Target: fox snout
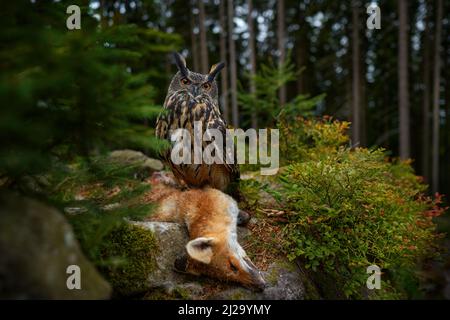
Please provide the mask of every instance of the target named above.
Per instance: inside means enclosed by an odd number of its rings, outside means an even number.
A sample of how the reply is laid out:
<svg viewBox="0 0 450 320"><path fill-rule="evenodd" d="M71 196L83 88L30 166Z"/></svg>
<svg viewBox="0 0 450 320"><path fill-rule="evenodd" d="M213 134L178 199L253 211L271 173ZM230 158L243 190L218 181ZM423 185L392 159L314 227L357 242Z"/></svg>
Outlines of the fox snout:
<svg viewBox="0 0 450 320"><path fill-rule="evenodd" d="M256 278L253 286L251 286L251 289L255 289L256 291L260 291L260 292L264 291L267 286L267 284L265 280L259 275L257 279Z"/></svg>
<svg viewBox="0 0 450 320"><path fill-rule="evenodd" d="M250 260L247 256L244 259L248 267L248 271L250 278L249 276L250 282L246 285L251 289L253 289L257 291L262 291L266 288L267 284L263 277L261 273L256 267Z"/></svg>

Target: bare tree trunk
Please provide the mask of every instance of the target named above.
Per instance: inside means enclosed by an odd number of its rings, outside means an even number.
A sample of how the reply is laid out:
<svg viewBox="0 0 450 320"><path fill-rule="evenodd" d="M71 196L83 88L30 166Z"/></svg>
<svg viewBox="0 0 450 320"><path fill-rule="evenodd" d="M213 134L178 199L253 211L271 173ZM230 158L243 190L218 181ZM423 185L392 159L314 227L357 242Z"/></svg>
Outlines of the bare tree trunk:
<svg viewBox="0 0 450 320"><path fill-rule="evenodd" d="M256 73L256 61L255 40L255 36L253 20L253 9L252 0L247 0L248 8L248 12L247 21L249 32L249 39L250 61L250 91L252 95L256 95L256 88L254 80L254 77ZM252 106L251 119L251 126L256 129L258 125L257 122L257 113L256 106Z"/></svg>
<svg viewBox="0 0 450 320"><path fill-rule="evenodd" d="M199 5L199 22L200 44L200 65L201 69L200 72L205 74L208 73L209 69L208 53L207 44L207 40L205 24L206 21L205 14L204 0L200 0L198 1Z"/></svg>
<svg viewBox="0 0 450 320"><path fill-rule="evenodd" d="M307 26L304 15L303 10L297 7L297 20L300 26L296 34L295 44L296 60L296 65L297 69L306 67L308 49ZM306 94L307 92L306 84L305 79L305 73L302 71L297 78L296 84L297 94Z"/></svg>
<svg viewBox="0 0 450 320"><path fill-rule="evenodd" d="M221 30L220 37L220 57L221 61L225 62L227 61L226 34L227 36L226 27L225 0L220 0L219 9L220 26ZM228 94L228 71L223 71L220 76L222 96L222 105L223 109L224 117L228 124L230 119L229 115Z"/></svg>
<svg viewBox="0 0 450 320"><path fill-rule="evenodd" d="M367 147L367 105L366 86L366 82L364 65L362 62L364 57L359 58L360 68L360 147ZM361 50L364 52L364 49Z"/></svg>
<svg viewBox="0 0 450 320"><path fill-rule="evenodd" d="M435 38L434 65L434 69L433 76L434 80L433 87L433 121L432 144L432 192L438 192L439 186L439 137L440 119L439 115L440 109L439 101L440 95L440 82L441 60L440 56L441 48L442 19L443 4L442 0L438 0L437 5L436 30Z"/></svg>
<svg viewBox="0 0 450 320"><path fill-rule="evenodd" d="M296 51L296 61L297 69L302 68L304 68L306 63L306 48L303 47L305 42L299 39L303 39L303 36L300 36L300 37L297 41L301 44L297 46ZM305 74L303 70L299 75L298 74L296 85L298 95L299 94L306 94L307 90L306 89Z"/></svg>
<svg viewBox="0 0 450 320"><path fill-rule="evenodd" d="M239 126L239 117L237 101L237 75L236 58L236 54L235 43L233 38L234 24L233 20L234 16L234 11L233 0L228 0L228 37L229 43L230 65L230 73L231 97L232 119L233 127L238 128Z"/></svg>
<svg viewBox="0 0 450 320"><path fill-rule="evenodd" d="M197 73L199 70L199 64L198 43L196 35L194 31L196 27L195 15L194 15L193 11L195 4L195 0L193 0L191 9L190 13L191 17L191 51L193 64L193 68Z"/></svg>
<svg viewBox="0 0 450 320"><path fill-rule="evenodd" d="M106 28L108 24L107 10L105 10L105 0L100 0L100 5L98 11L99 9L100 21L100 25L102 29Z"/></svg>
<svg viewBox="0 0 450 320"><path fill-rule="evenodd" d="M398 80L399 92L399 154L401 159L406 159L410 157L410 140L409 121L410 115L408 83L409 76L408 75L408 38L409 40L408 31L408 9L407 0L398 0L399 20L399 50L398 54L399 68Z"/></svg>
<svg viewBox="0 0 450 320"><path fill-rule="evenodd" d="M360 115L361 102L360 81L361 83L360 74L360 67L359 62L360 50L359 27L360 26L358 13L359 7L357 1L353 1L352 10L352 144L355 146L359 145L361 140L361 131L360 133L361 125L361 113Z"/></svg>
<svg viewBox="0 0 450 320"><path fill-rule="evenodd" d="M285 28L284 5L284 0L277 0L277 38L278 42L279 60L280 67L285 61ZM280 107L284 106L286 102L286 86L284 85L280 88L279 93Z"/></svg>
<svg viewBox="0 0 450 320"><path fill-rule="evenodd" d="M429 183L429 170L430 148L430 89L431 91L430 84L430 24L427 19L425 27L424 42L424 64L423 62L424 70L423 76L424 90L423 96L422 115L423 134L422 137L422 175L425 181ZM427 15L431 15L431 6L428 6L427 11Z"/></svg>

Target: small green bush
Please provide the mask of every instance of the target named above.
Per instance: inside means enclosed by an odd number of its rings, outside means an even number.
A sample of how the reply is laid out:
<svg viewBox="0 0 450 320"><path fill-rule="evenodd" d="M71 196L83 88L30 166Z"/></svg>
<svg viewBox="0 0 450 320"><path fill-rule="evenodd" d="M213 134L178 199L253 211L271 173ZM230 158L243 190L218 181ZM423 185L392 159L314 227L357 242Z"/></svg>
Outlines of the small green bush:
<svg viewBox="0 0 450 320"><path fill-rule="evenodd" d="M348 298L360 298L366 295L367 266L378 265L383 271L381 289L370 292L369 297L382 298L418 297L418 262L435 254L435 240L438 236L432 218L437 211L434 202L423 195L426 188L415 175L408 162L388 161L383 149L371 150L363 148L351 149L343 145L349 140L345 134L348 123L330 120L318 121L300 119L296 125L287 126L281 122L282 134L287 141L290 149L284 149L288 165L279 176L282 187L280 192L284 200L288 221L284 229L286 251L290 259L301 259L307 268L330 276Z"/></svg>

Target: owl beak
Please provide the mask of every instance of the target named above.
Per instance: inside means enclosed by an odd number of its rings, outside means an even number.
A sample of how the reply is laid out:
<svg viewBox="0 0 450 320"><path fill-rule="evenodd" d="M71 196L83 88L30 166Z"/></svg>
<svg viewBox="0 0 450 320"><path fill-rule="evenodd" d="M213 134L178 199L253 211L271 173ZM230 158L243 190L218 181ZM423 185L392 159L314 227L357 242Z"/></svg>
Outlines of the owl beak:
<svg viewBox="0 0 450 320"><path fill-rule="evenodd" d="M197 97L199 94L199 87L197 86L192 86L191 92L194 97Z"/></svg>

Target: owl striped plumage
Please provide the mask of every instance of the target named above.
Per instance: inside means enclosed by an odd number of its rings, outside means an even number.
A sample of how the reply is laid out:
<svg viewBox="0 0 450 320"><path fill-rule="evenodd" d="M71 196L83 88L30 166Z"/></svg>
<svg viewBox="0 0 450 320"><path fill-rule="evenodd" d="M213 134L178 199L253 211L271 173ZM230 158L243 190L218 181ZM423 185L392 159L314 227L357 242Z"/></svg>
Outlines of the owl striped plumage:
<svg viewBox="0 0 450 320"><path fill-rule="evenodd" d="M194 121L200 121L202 129L202 134L208 129L217 129L221 134L225 143L226 139L226 131L227 125L221 114L218 101L217 85L214 78L223 67L223 64L217 64L212 67L209 73L205 75L189 71L184 60L179 54L175 53L175 60L179 70L172 80L164 104L164 109L157 119L156 132L157 137L170 141L170 135L177 129L186 129L190 133L192 143L194 139ZM162 152L163 160L171 169L175 176L181 183L191 187L197 187L210 186L237 196L237 183L239 179L239 167L236 163L228 164L224 158L221 164L207 164L203 162L199 164L174 164L171 158L171 148ZM203 150L214 141L202 141ZM224 142L221 155L225 156L227 151ZM190 159L194 159L194 150L192 146Z"/></svg>

